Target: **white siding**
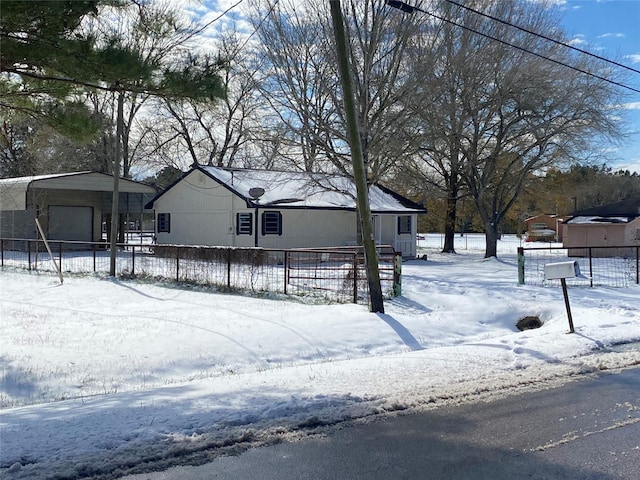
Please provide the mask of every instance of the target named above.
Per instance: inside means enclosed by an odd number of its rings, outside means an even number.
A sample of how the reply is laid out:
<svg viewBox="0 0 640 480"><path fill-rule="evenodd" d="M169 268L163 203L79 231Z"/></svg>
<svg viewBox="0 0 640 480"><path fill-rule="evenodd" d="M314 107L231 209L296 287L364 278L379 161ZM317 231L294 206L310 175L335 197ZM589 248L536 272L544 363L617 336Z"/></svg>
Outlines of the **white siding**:
<svg viewBox="0 0 640 480"><path fill-rule="evenodd" d="M171 244L200 245L234 245L228 242L235 232L232 220L232 192L198 171L193 172L158 199L155 203L155 214L170 213L170 233L158 232L157 237L158 243Z"/></svg>
<svg viewBox="0 0 640 480"><path fill-rule="evenodd" d="M199 170L194 170L181 181L157 199L154 204L155 214L170 214L170 233L157 232L157 239L159 244L172 244L251 247L257 242L259 247L278 249L351 246L359 244L356 212L336 209L332 210L284 208L261 206L257 209L258 222L256 235L256 208L247 206L246 201ZM380 239L383 244L398 245L396 214L379 214ZM262 235L262 213L274 210L282 215L282 234ZM248 213L252 215L252 234L237 235L237 213ZM406 256L415 256L415 235L400 236L406 251ZM412 214L412 226L415 231L417 216Z"/></svg>
<svg viewBox="0 0 640 480"><path fill-rule="evenodd" d="M627 225L625 233L625 245L640 246L640 216Z"/></svg>
<svg viewBox="0 0 640 480"><path fill-rule="evenodd" d="M270 248L305 248L355 245L357 241L356 235L357 229L355 212L335 210L303 210L291 209L289 210L281 210L282 216L282 235L269 235L263 236L259 230L259 246ZM260 221L262 214L262 210L260 210Z"/></svg>

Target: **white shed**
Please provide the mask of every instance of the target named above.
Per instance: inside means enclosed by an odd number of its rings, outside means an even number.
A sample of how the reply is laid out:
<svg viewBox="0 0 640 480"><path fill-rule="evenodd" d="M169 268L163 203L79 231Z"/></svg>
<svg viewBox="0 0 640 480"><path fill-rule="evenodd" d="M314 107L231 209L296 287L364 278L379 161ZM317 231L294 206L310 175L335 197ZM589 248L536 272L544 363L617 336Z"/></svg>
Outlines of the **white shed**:
<svg viewBox="0 0 640 480"><path fill-rule="evenodd" d="M280 248L304 248L350 246L359 245L354 183L345 177L306 173L222 168L207 166L196 166L146 206L155 210L157 240L159 244L169 244ZM427 213L423 207L383 187L375 185L370 187L369 195L376 244L391 245L406 257L414 257L416 253L417 215Z"/></svg>

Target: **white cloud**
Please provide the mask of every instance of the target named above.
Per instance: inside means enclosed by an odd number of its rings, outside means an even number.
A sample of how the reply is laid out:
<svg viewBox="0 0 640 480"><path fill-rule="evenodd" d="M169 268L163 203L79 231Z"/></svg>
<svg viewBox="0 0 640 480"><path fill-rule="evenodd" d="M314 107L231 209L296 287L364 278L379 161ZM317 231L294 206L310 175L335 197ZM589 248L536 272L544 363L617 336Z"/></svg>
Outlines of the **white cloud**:
<svg viewBox="0 0 640 480"><path fill-rule="evenodd" d="M574 38L569 41L569 45L576 46L585 45L587 42L584 35L582 34L578 34L574 36Z"/></svg>
<svg viewBox="0 0 640 480"><path fill-rule="evenodd" d="M632 173L636 173L640 174L640 158L635 158L625 162L616 163L615 168L621 170L627 170Z"/></svg>
<svg viewBox="0 0 640 480"><path fill-rule="evenodd" d="M627 55L623 58L629 59L632 63L640 63L640 54L632 54L631 55Z"/></svg>
<svg viewBox="0 0 640 480"><path fill-rule="evenodd" d="M611 37L620 38L624 38L627 36L623 33L606 33L601 35L600 35L596 38L607 38Z"/></svg>

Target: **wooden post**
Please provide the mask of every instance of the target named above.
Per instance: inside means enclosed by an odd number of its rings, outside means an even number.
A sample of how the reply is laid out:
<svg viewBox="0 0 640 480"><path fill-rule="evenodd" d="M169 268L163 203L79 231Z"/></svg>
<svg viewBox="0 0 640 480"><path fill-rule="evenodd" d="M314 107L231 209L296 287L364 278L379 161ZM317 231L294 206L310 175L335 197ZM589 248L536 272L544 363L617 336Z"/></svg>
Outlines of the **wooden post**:
<svg viewBox="0 0 640 480"><path fill-rule="evenodd" d="M568 316L569 325L570 329L569 333L574 333L574 327L571 313L566 282L566 278L562 278L560 279L561 281L562 289L564 297L565 304Z"/></svg>
<svg viewBox="0 0 640 480"><path fill-rule="evenodd" d="M393 286L394 296L402 296L401 270L402 272L402 255L396 252L394 255L394 282Z"/></svg>
<svg viewBox="0 0 640 480"><path fill-rule="evenodd" d="M42 238L46 248L55 267L61 284L63 283L63 277L61 271L56 261L48 242L44 234L40 223L38 218L35 218L35 222L39 232Z"/></svg>
<svg viewBox="0 0 640 480"><path fill-rule="evenodd" d="M362 230L362 238L369 291L370 307L371 312L384 313L383 295L380 281L377 252L373 236L372 221L368 195L367 173L365 167L354 99L347 48L348 44L339 0L330 0L330 4L336 44L339 71L341 80L344 106L347 123L347 130L354 174L354 181L356 188L356 202Z"/></svg>
<svg viewBox="0 0 640 480"><path fill-rule="evenodd" d="M113 162L113 189L112 196L111 227L109 243L110 243L110 276L116 277L116 265L118 232L121 227L119 212L119 182L122 151L123 112L124 93L120 88L117 92L118 96L117 103L116 138L115 152Z"/></svg>
<svg viewBox="0 0 640 480"><path fill-rule="evenodd" d="M358 253L354 251L353 258L353 303L357 304L358 292Z"/></svg>
<svg viewBox="0 0 640 480"><path fill-rule="evenodd" d="M517 257L518 279L518 284L521 285L525 284L525 266L524 247L517 247Z"/></svg>
<svg viewBox="0 0 640 480"><path fill-rule="evenodd" d="M176 282L179 282L179 267L180 251L180 247L176 246Z"/></svg>
<svg viewBox="0 0 640 480"><path fill-rule="evenodd" d="M227 288L230 289L231 287L231 261L232 259L231 248L227 248Z"/></svg>
<svg viewBox="0 0 640 480"><path fill-rule="evenodd" d="M289 274L290 276L289 269L289 258L290 252L288 251L284 251L284 266L283 264L284 270L284 295L288 294L288 290Z"/></svg>

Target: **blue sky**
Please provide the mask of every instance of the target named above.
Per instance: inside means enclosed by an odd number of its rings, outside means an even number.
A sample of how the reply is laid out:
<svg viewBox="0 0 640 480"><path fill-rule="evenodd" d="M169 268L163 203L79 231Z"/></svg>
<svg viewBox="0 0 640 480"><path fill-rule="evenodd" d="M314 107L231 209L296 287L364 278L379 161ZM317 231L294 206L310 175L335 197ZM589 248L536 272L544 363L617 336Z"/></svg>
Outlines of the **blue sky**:
<svg viewBox="0 0 640 480"><path fill-rule="evenodd" d="M572 43L575 47L587 50L600 56L611 59L640 71L640 0L563 0L563 7L565 14L562 23L569 36L573 39ZM626 104L630 121L629 128L633 133L627 145L621 147L614 152L611 164L615 168L623 168L640 173L640 93L629 91L630 95ZM623 83L640 91L640 73L629 72Z"/></svg>

